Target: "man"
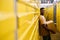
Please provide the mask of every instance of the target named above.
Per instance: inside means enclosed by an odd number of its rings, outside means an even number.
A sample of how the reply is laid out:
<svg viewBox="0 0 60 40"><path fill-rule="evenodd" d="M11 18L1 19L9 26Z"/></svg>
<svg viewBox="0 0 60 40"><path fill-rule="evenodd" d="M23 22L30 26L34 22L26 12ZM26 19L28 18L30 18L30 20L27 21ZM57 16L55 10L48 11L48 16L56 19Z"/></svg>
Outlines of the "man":
<svg viewBox="0 0 60 40"><path fill-rule="evenodd" d="M50 33L51 29L50 31L47 27L47 23L52 22L54 21L49 21L47 22L44 16L45 11L44 8L40 8L40 14L41 14L39 19L41 20L39 20L40 22L39 26L40 24L39 28L39 32L40 34L43 38L43 40L51 40Z"/></svg>

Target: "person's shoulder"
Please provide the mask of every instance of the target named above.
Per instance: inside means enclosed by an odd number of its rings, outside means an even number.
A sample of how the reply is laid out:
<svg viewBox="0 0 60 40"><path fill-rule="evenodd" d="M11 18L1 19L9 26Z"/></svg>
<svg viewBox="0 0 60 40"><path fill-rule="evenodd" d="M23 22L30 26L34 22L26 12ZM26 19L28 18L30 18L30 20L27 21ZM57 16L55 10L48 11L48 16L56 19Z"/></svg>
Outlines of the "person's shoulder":
<svg viewBox="0 0 60 40"><path fill-rule="evenodd" d="M42 15L39 16L42 18L44 18L44 16Z"/></svg>

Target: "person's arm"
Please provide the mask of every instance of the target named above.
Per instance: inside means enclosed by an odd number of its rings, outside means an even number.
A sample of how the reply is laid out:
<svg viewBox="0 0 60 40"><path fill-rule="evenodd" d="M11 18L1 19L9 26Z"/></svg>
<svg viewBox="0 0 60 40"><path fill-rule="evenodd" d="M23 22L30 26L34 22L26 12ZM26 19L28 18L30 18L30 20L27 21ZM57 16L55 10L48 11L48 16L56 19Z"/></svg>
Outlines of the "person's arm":
<svg viewBox="0 0 60 40"><path fill-rule="evenodd" d="M41 18L43 22L43 24L42 24L45 29L50 31L54 33L55 32L49 29L48 28L47 24L54 22L50 20L51 21L46 21L45 17L44 16L42 17Z"/></svg>
<svg viewBox="0 0 60 40"><path fill-rule="evenodd" d="M47 24L42 24L42 27L46 29L47 30L49 30L47 26Z"/></svg>
<svg viewBox="0 0 60 40"><path fill-rule="evenodd" d="M42 27L46 29L47 30L49 30L46 23L47 23L45 18L46 17L42 16L40 18L42 25Z"/></svg>
<svg viewBox="0 0 60 40"><path fill-rule="evenodd" d="M54 30L48 29L47 23L53 23L51 22L53 21L49 21L45 24L43 26L44 28L49 31L55 34L57 32L52 31Z"/></svg>
<svg viewBox="0 0 60 40"><path fill-rule="evenodd" d="M55 32L49 29L48 30L47 24L43 24L43 28L44 28L49 31L50 31L55 34Z"/></svg>

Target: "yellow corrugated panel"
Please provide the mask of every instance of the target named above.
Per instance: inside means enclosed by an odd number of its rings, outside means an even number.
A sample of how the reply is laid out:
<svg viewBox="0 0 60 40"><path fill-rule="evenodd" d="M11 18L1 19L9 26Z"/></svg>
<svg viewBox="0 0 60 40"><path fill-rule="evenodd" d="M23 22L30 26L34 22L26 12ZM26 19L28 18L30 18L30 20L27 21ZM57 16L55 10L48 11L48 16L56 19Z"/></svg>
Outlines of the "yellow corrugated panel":
<svg viewBox="0 0 60 40"><path fill-rule="evenodd" d="M15 33L14 35L15 27L15 22L14 9L14 0L0 0L1 4L0 5L1 6L0 9L1 7L0 12L0 40L14 40L14 37Z"/></svg>
<svg viewBox="0 0 60 40"><path fill-rule="evenodd" d="M53 5L49 7L48 8L48 20L53 20Z"/></svg>
<svg viewBox="0 0 60 40"><path fill-rule="evenodd" d="M40 40L39 38L39 34L38 30L39 32L38 27L38 20L37 23L37 27L34 33L34 35L32 39L33 40Z"/></svg>
<svg viewBox="0 0 60 40"><path fill-rule="evenodd" d="M21 3L22 4L17 3L17 8L19 8L17 11L18 12L26 12L26 6L25 5ZM23 5L24 5L24 6L23 7ZM18 7L18 6L19 6L20 7Z"/></svg>
<svg viewBox="0 0 60 40"><path fill-rule="evenodd" d="M45 8L45 14L44 15L47 20L53 20L53 4L52 6Z"/></svg>
<svg viewBox="0 0 60 40"><path fill-rule="evenodd" d="M57 26L58 31L60 32L60 3L57 3L57 14L56 14Z"/></svg>
<svg viewBox="0 0 60 40"><path fill-rule="evenodd" d="M37 22L38 21L38 14L39 14L39 12L36 14L37 10L32 7L24 4L24 3L19 3L19 2L17 2L17 8L19 9L17 11L18 11L18 40L33 40L33 37L35 37L36 40L38 40L38 38L37 38L39 35L38 35L38 32L36 32L36 30L38 31L38 29L36 29L38 26L37 25L39 24ZM34 33L36 36L34 36ZM36 13L35 10L36 10ZM36 33L35 33L36 32Z"/></svg>
<svg viewBox="0 0 60 40"><path fill-rule="evenodd" d="M33 4L32 6L33 0L31 4L30 1L28 2L25 0L17 0L17 2L18 2L31 7L32 8L37 9L35 10L39 10L40 9L35 6L37 5L34 6ZM35 2L34 2L34 3L38 4Z"/></svg>
<svg viewBox="0 0 60 40"><path fill-rule="evenodd" d="M20 8L18 10L18 12L33 12L34 10L34 8L29 7L22 3L18 2L17 5L18 6L20 6L16 8ZM21 10L20 11L20 9L21 9ZM32 10L31 11L31 9L32 9Z"/></svg>

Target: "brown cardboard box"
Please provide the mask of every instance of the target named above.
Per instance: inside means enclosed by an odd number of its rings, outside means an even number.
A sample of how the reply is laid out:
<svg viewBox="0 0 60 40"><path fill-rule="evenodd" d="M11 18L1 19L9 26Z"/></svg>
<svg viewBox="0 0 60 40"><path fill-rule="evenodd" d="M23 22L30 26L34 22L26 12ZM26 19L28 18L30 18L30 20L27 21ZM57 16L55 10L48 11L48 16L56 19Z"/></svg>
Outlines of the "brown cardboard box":
<svg viewBox="0 0 60 40"><path fill-rule="evenodd" d="M54 23L52 22L47 24L49 30L52 30L51 33L54 34L56 33L57 29Z"/></svg>

